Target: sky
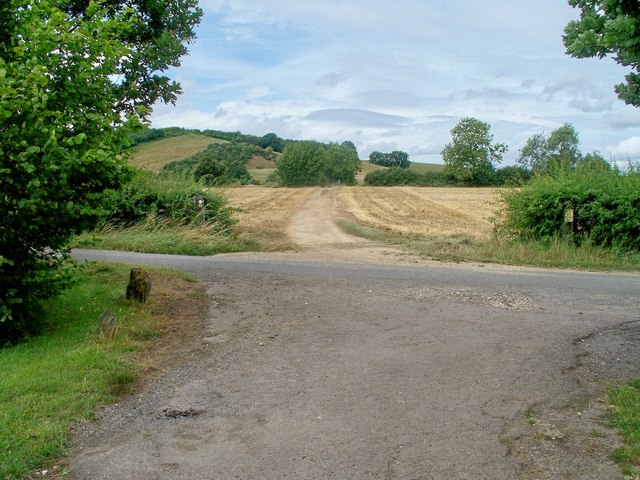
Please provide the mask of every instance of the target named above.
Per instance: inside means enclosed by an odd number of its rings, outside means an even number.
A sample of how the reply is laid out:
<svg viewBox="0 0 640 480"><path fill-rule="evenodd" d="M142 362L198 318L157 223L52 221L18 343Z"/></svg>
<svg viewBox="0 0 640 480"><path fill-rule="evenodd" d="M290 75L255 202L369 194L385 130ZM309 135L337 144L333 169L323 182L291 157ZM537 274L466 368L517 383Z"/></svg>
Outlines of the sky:
<svg viewBox="0 0 640 480"><path fill-rule="evenodd" d="M451 139L450 131L462 117L473 117L490 124L494 140L510 146L502 164L513 165L520 149L532 134L547 133L569 122L579 131L582 152L600 151L608 160L640 160L640 109L629 106L617 98L613 88L630 71L609 59L575 59L566 55L561 36L565 25L580 14L563 0L323 0L200 0L204 15L188 57L168 75L182 84L183 92L175 105L156 105L151 118L153 127L178 127L235 131L261 136L272 131L283 138L354 142L363 160L373 151L405 150L413 162L442 163L441 150Z"/></svg>

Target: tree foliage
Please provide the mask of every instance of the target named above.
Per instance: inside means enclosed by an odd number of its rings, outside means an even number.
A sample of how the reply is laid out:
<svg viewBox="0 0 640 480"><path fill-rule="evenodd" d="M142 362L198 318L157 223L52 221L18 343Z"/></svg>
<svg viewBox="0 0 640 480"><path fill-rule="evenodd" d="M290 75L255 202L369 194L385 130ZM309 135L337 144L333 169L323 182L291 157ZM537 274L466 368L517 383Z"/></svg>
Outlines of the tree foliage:
<svg viewBox="0 0 640 480"><path fill-rule="evenodd" d="M490 133L490 125L486 123L471 117L467 117L460 120L456 126L451 130L452 141L445 146L442 152L446 173L454 177L461 182L471 184L489 184L495 168L493 163L500 163L508 148L505 144L498 143L492 144L494 135Z"/></svg>
<svg viewBox="0 0 640 480"><path fill-rule="evenodd" d="M152 2L141 0L94 2L83 0L9 0L0 11L0 207L0 337L26 329L34 302L60 291L62 274L59 269L65 262L64 251L70 236L93 226L105 212L105 192L118 188L129 176L123 153L129 133L143 124L153 101L174 101L180 86L159 74L171 66L177 66L201 14L194 0L168 0Z"/></svg>
<svg viewBox="0 0 640 480"><path fill-rule="evenodd" d="M502 219L498 231L509 236L530 239L549 240L565 234L578 244L587 241L597 245L616 248L626 251L640 251L640 173L634 171L623 174L613 169L606 171L579 168L555 177L544 175L537 176L529 183L519 189L514 189L504 192ZM566 211L571 211L571 216L567 217ZM567 224L567 218L573 219Z"/></svg>
<svg viewBox="0 0 640 480"><path fill-rule="evenodd" d="M520 151L516 162L523 167L529 168L535 174L543 174L556 175L574 169L582 159L582 155L579 149L579 135L573 126L567 123L547 135L540 133L531 136Z"/></svg>
<svg viewBox="0 0 640 480"><path fill-rule="evenodd" d="M631 67L633 71L625 76L625 82L614 86L619 98L631 105L640 106L640 47L640 3L636 0L569 0L570 5L581 10L580 19L572 21L566 26L563 39L568 55L579 58L595 57L602 58L610 54L621 65Z"/></svg>
<svg viewBox="0 0 640 480"><path fill-rule="evenodd" d="M372 151L369 157L369 162L380 166L391 167L408 168L412 163L408 160L409 156L408 153L401 151L394 151L390 153L384 153L377 151Z"/></svg>
<svg viewBox="0 0 640 480"><path fill-rule="evenodd" d="M265 149L269 147L274 151L282 153L285 147L285 143L283 139L279 137L274 133L266 133L260 140L258 144L259 147Z"/></svg>
<svg viewBox="0 0 640 480"><path fill-rule="evenodd" d="M349 148L353 150L356 154L356 156L358 155L357 148L355 144L351 141L350 140L346 140L341 143L341 145Z"/></svg>
<svg viewBox="0 0 640 480"><path fill-rule="evenodd" d="M287 187L315 185L320 183L322 173L324 169L324 152L321 144L314 141L303 141L290 144L284 149L283 155L277 160L277 172L282 185Z"/></svg>
<svg viewBox="0 0 640 480"><path fill-rule="evenodd" d="M283 155L277 160L277 173L281 184L288 187L334 183L355 184L355 173L360 170L361 165L356 152L348 146L343 144L331 143L327 145L313 141L290 142L285 149Z"/></svg>
<svg viewBox="0 0 640 480"><path fill-rule="evenodd" d="M238 182L244 184L251 183L251 178L245 164L255 155L270 159L270 154L261 148L252 144L237 142L227 142L223 143L212 143L204 150L184 159L171 162L163 166L162 172L179 173L191 173L197 181L202 179L206 185L218 185Z"/></svg>
<svg viewBox="0 0 640 480"><path fill-rule="evenodd" d="M345 142L341 144L331 143L325 148L325 166L323 174L324 180L329 183L333 183L337 182L342 184L351 185L356 183L355 174L361 170L361 163L359 159L355 148Z"/></svg>

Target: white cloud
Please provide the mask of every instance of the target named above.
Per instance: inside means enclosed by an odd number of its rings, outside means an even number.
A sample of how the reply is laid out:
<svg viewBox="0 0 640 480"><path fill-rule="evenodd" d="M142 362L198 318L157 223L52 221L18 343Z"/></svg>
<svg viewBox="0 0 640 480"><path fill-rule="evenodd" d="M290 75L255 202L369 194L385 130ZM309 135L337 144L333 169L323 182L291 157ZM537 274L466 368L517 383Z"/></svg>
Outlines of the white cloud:
<svg viewBox="0 0 640 480"><path fill-rule="evenodd" d="M176 108L158 106L152 117L154 126L178 126L240 131L260 135L272 131L289 138L312 138L323 141L352 140L366 156L371 149L400 149L412 152L412 160L440 162L440 149L450 140L449 131L462 116L473 116L491 124L496 140L510 144L509 164L530 135L543 131L548 132L566 122L572 122L581 135L583 150L607 150L603 145L624 146L623 141L640 136L640 111L617 100L612 85L621 81L625 71L609 60L576 60L565 55L561 40L563 26L578 14L565 3L554 0L525 1L411 0L327 0L323 2L294 2L290 0L200 0L206 12L190 57L186 57L181 68L171 73L185 88Z"/></svg>
<svg viewBox="0 0 640 480"><path fill-rule="evenodd" d="M623 160L629 158L636 160L640 158L640 136L634 136L620 141L618 144L611 146L607 147L607 151L613 156L620 160L621 159Z"/></svg>

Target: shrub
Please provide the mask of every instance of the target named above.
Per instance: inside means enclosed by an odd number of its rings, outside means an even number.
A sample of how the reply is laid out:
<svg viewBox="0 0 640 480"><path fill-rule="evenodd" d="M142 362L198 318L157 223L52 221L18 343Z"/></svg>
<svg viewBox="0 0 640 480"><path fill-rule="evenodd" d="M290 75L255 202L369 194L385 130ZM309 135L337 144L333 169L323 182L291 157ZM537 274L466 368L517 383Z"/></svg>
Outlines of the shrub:
<svg viewBox="0 0 640 480"><path fill-rule="evenodd" d="M223 228L227 228L234 223L231 217L232 209L227 204L225 197L220 194L209 191L189 176L181 175L154 174L146 172L139 172L137 176L119 192L113 192L111 199L111 209L104 219L104 223L113 223L123 225L131 225L144 220L151 215L169 219L178 224L186 224L206 220L214 220ZM203 209L197 208L194 203L194 197L201 196L205 204Z"/></svg>
<svg viewBox="0 0 640 480"><path fill-rule="evenodd" d="M219 185L237 182L244 184L251 183L251 178L244 164L253 156L258 155L268 159L271 154L257 146L244 143L216 143L210 144L205 150L185 159L171 162L165 165L162 170L163 172L186 173L191 173L197 181L202 179L206 185Z"/></svg>
<svg viewBox="0 0 640 480"><path fill-rule="evenodd" d="M543 176L535 177L529 184L521 188L508 191L503 194L504 205L497 228L500 233L510 236L547 240L564 233L579 244L587 240L596 245L636 251L640 251L640 174L632 172L623 175L617 172L573 171L557 177ZM567 211L573 212L573 221L566 222L572 218L566 216Z"/></svg>
<svg viewBox="0 0 640 480"><path fill-rule="evenodd" d="M532 177L532 172L526 168L515 166L507 166L502 168L496 169L492 176L490 184L496 186L520 186L528 182Z"/></svg>
<svg viewBox="0 0 640 480"><path fill-rule="evenodd" d="M290 144L286 147L282 156L277 163L277 173L284 187L316 185L319 184L321 179L324 168L324 152L321 144L314 141L304 141Z"/></svg>
<svg viewBox="0 0 640 480"><path fill-rule="evenodd" d="M402 185L413 186L439 186L454 185L458 183L453 177L442 172L430 172L420 173L410 170L398 167L394 167L386 170L378 170L369 172L365 175L364 182L366 185L377 186L398 186Z"/></svg>

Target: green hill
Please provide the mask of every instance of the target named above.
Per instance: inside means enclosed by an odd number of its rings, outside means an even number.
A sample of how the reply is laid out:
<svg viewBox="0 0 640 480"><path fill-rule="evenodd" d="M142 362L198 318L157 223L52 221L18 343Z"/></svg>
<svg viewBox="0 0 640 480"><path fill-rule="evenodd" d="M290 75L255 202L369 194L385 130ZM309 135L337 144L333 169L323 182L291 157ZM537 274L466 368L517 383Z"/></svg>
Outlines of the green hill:
<svg viewBox="0 0 640 480"><path fill-rule="evenodd" d="M428 172L442 172L444 169L444 165L440 164L424 163L414 163L412 162L409 168L411 170L421 174Z"/></svg>

